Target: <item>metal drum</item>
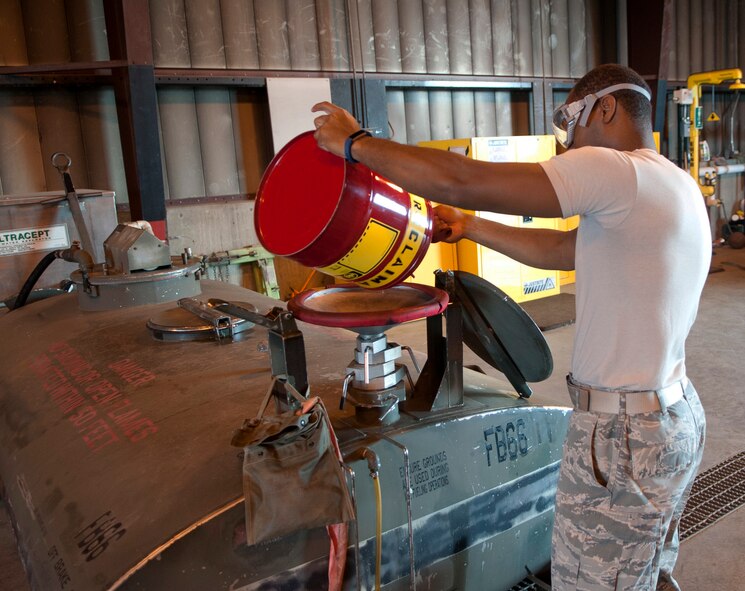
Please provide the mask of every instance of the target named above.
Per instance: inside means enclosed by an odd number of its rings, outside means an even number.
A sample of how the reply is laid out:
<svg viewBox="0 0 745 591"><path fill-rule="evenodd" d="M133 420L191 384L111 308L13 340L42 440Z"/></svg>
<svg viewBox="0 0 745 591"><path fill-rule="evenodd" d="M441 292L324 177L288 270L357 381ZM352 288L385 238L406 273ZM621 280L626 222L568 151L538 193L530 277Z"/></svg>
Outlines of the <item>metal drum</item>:
<svg viewBox="0 0 745 591"><path fill-rule="evenodd" d="M290 258L302 264L373 290L398 284L413 272L426 253L431 240L433 215L430 203L425 199L411 194L376 174L360 163L352 164L319 148L311 131L294 138L275 156L263 176L257 195L255 207L255 228L261 243L272 253Z"/></svg>

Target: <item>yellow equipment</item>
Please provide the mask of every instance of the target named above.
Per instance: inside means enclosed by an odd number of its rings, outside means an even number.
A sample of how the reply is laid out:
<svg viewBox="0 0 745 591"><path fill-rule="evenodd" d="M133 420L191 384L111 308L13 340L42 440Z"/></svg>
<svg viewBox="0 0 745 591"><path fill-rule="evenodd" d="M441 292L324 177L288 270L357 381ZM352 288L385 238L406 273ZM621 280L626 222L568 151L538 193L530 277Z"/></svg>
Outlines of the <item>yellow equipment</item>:
<svg viewBox="0 0 745 591"><path fill-rule="evenodd" d="M558 271L538 269L524 265L506 256L468 240L461 240L456 245L442 244L439 249L432 247L417 271L419 277L427 277L422 268L456 268L454 264L448 267L447 262L456 259L458 269L476 274L495 284L518 303L558 294L561 284L574 282L574 272L560 274ZM423 142L418 145L457 152L475 159L493 162L538 162L547 160L555 154L556 143L553 136L534 136L484 137ZM556 229L571 229L573 222L551 218L535 218L486 212L473 212L477 216L515 227L526 227Z"/></svg>
<svg viewBox="0 0 745 591"><path fill-rule="evenodd" d="M744 90L745 86L742 82L743 74L739 68L727 69L696 73L689 76L687 80L687 87L691 94L691 104L690 139L691 163L689 172L697 183L704 197L712 197L715 191L715 179L711 178L702 183L699 174L699 132L703 127L703 121L701 109L699 103L701 96L701 86L705 84L710 85L718 85L729 80L735 81L728 88L732 90Z"/></svg>

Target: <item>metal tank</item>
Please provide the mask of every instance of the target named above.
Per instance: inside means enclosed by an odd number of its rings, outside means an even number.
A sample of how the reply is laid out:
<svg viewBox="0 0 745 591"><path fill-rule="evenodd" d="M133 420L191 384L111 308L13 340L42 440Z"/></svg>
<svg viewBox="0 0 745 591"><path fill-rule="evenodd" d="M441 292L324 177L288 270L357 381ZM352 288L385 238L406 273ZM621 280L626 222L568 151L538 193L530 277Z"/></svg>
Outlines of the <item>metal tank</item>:
<svg viewBox="0 0 745 591"><path fill-rule="evenodd" d="M500 300L496 289L470 275L442 274L440 286L451 302L426 320L427 360L420 374L398 345L385 340L385 330L398 319L370 321L365 327L346 325L313 303L316 292L294 301L289 312L278 301L232 285L200 279L199 265L186 256L169 262L142 255L159 246L141 230L120 226L107 241L107 264L73 274L79 291L29 304L0 316L0 354L4 369L0 374L0 472L24 564L34 590L327 589L329 542L325 528L296 531L280 539L251 546L246 541L241 449L230 446L232 434L257 408L278 375L325 401L339 440L357 518L350 523L343 589L374 589L377 577L383 589L506 589L549 564L554 493L569 409L532 405L526 382L551 372L551 357L539 332L509 299ZM462 341L504 371L511 385L463 367ZM287 511L301 511L315 500L284 488ZM376 458L382 503L376 504L370 457ZM366 348L373 341L382 360L378 367ZM369 389L376 378L386 390L385 397ZM356 307L368 314L367 302ZM338 409L343 394L348 404Z"/></svg>

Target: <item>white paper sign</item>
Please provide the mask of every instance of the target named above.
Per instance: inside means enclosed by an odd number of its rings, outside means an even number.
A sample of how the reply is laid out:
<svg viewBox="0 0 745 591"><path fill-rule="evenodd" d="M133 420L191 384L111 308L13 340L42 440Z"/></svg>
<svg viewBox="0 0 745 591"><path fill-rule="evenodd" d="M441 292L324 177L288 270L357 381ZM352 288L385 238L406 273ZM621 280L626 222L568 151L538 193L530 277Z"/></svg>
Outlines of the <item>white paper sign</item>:
<svg viewBox="0 0 745 591"><path fill-rule="evenodd" d="M70 247L70 241L66 224L60 224L51 226L6 230L0 230L0 256L6 256L35 251L51 250Z"/></svg>

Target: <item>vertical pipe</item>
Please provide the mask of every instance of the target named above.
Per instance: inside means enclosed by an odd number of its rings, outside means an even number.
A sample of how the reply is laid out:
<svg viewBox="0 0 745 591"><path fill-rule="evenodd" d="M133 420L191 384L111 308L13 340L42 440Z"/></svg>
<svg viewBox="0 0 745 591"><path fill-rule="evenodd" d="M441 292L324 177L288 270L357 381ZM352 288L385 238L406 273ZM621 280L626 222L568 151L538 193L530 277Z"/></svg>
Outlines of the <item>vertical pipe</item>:
<svg viewBox="0 0 745 591"><path fill-rule="evenodd" d="M78 61L83 62L109 60L109 53L106 32L103 4L100 0L66 0L65 4L70 38L70 49L72 61Z"/></svg>
<svg viewBox="0 0 745 591"><path fill-rule="evenodd" d="M603 27L600 3L604 0L587 0L586 9L587 16L586 20L587 34L587 70L592 69L602 63L602 49Z"/></svg>
<svg viewBox="0 0 745 591"><path fill-rule="evenodd" d="M570 64L570 76L574 78L578 78L584 75L587 71L587 44L586 17L584 0L569 0L568 4L569 34Z"/></svg>
<svg viewBox="0 0 745 591"><path fill-rule="evenodd" d="M512 4L510 0L492 0L491 6L494 74L511 76L515 74L515 61L513 56L517 52L513 42L513 33Z"/></svg>
<svg viewBox="0 0 745 591"><path fill-rule="evenodd" d="M117 203L127 203L128 199L121 144L117 118L114 91L110 87L80 91L78 98L82 136L88 167L90 188L115 190Z"/></svg>
<svg viewBox="0 0 745 591"><path fill-rule="evenodd" d="M187 34L191 66L195 68L226 68L226 63L219 0L184 0L187 29Z"/></svg>
<svg viewBox="0 0 745 591"><path fill-rule="evenodd" d="M220 0L223 35L225 46L226 64L228 68L239 69L258 69L259 65L256 26L254 14L254 0Z"/></svg>
<svg viewBox="0 0 745 591"><path fill-rule="evenodd" d="M513 27L516 37L516 41L514 49L515 63L515 74L519 76L532 76L534 71L533 67L532 20L531 2L520 0L512 0Z"/></svg>
<svg viewBox="0 0 745 591"><path fill-rule="evenodd" d="M690 46L690 13L688 0L677 2L676 13L676 49L677 59L676 80L681 81L685 81L690 73L692 73L691 67Z"/></svg>
<svg viewBox="0 0 745 591"><path fill-rule="evenodd" d="M510 92L505 90L495 91L496 120L497 122L496 134L499 136L509 136L514 134L512 108L512 98Z"/></svg>
<svg viewBox="0 0 745 591"><path fill-rule="evenodd" d="M452 96L450 90L436 90L429 93L430 133L432 139L454 139L453 110Z"/></svg>
<svg viewBox="0 0 745 591"><path fill-rule="evenodd" d="M550 26L550 35L548 38L552 53L552 75L555 77L570 77L569 23L568 8L567 0L555 0L551 3Z"/></svg>
<svg viewBox="0 0 745 591"><path fill-rule="evenodd" d="M373 73L376 69L375 44L375 38L373 25L372 6L372 0L358 0L351 5L356 9L352 11L353 16L352 21L352 31L356 31L359 37L354 40L354 48L355 52L361 51L362 55L362 65L357 67Z"/></svg>
<svg viewBox="0 0 745 591"><path fill-rule="evenodd" d="M19 0L8 0L4 2L0 2L0 66L7 66L28 65L28 58L26 48L26 42L23 23L23 16Z"/></svg>
<svg viewBox="0 0 745 591"><path fill-rule="evenodd" d="M28 91L0 89L0 177L4 194L14 194L30 192L38 192L47 190L39 138L39 132L33 95ZM52 188L57 188L56 183Z"/></svg>
<svg viewBox="0 0 745 591"><path fill-rule="evenodd" d="M237 168L229 90L221 88L196 88L195 93L197 118L204 175L205 194L209 196L234 195L240 193Z"/></svg>
<svg viewBox="0 0 745 591"><path fill-rule="evenodd" d="M205 196L205 188L202 159L201 157L194 91L190 88L171 87L173 88L161 88L157 91L170 197L176 199Z"/></svg>
<svg viewBox="0 0 745 591"><path fill-rule="evenodd" d="M411 90L405 92L406 134L408 143L415 145L422 141L428 141L431 139L429 115L428 92L424 90Z"/></svg>
<svg viewBox="0 0 745 591"><path fill-rule="evenodd" d="M703 71L703 42L702 37L706 36L710 33L702 30L702 8L702 0L690 0L690 31L689 35L691 40L690 49L690 57L691 61L690 68L690 73L699 72Z"/></svg>
<svg viewBox="0 0 745 591"><path fill-rule="evenodd" d="M475 120L476 136L483 137L496 135L496 119L495 96L494 91L489 91L479 90L474 92Z"/></svg>
<svg viewBox="0 0 745 591"><path fill-rule="evenodd" d="M455 74L472 74L473 70L471 50L470 15L468 0L447 0L448 43L449 49L450 73Z"/></svg>
<svg viewBox="0 0 745 591"><path fill-rule="evenodd" d="M493 46L493 41L491 25L491 5L490 0L470 0L470 16L471 48L473 69L473 73L479 75L493 75L494 71Z"/></svg>
<svg viewBox="0 0 745 591"><path fill-rule="evenodd" d="M151 28L153 41L153 60L156 67L191 67L185 10L183 0L160 0L149 3L150 9Z"/></svg>
<svg viewBox="0 0 745 591"><path fill-rule="evenodd" d="M433 74L446 74L450 73L448 38L447 9L446 0L422 0L425 38L425 47L427 72Z"/></svg>
<svg viewBox="0 0 745 591"><path fill-rule="evenodd" d="M387 108L390 130L390 138L395 141L404 144L408 143L407 136L407 129L405 103L405 94L403 90L395 89L390 89L386 92Z"/></svg>
<svg viewBox="0 0 745 591"><path fill-rule="evenodd" d="M46 183L50 190L63 189L62 178L51 162L51 156L56 152L63 152L69 155L72 161L71 175L76 186L81 188L90 186L87 172L88 168L83 145L82 133L78 109L77 97L73 91L59 89L45 90L37 91L35 97L39 135L41 142L41 151Z"/></svg>
<svg viewBox="0 0 745 591"><path fill-rule="evenodd" d="M30 64L55 64L70 62L70 53L64 0L49 0L45 2L39 2L32 0L22 0L21 5L22 7L28 58Z"/></svg>
<svg viewBox="0 0 745 591"><path fill-rule="evenodd" d="M316 0L317 4L316 9L318 24L318 37L320 49L320 58L321 68L325 70L338 71L350 70L348 23L345 0Z"/></svg>
<svg viewBox="0 0 745 591"><path fill-rule="evenodd" d="M286 70L291 69L290 59L289 42L287 31L287 20L284 2L280 2L276 0L254 0L254 9L256 22L259 63L261 69L269 69Z"/></svg>
<svg viewBox="0 0 745 591"><path fill-rule="evenodd" d="M373 0L372 5L373 25L375 41L376 71L381 72L401 72L401 56L399 42L399 30L398 9L396 0Z"/></svg>
<svg viewBox="0 0 745 591"><path fill-rule="evenodd" d="M459 90L453 92L453 131L456 138L469 138L476 136L474 94L473 90Z"/></svg>
<svg viewBox="0 0 745 591"><path fill-rule="evenodd" d="M294 0L291 9L287 10L288 33L291 69L296 70L321 70L321 61L318 33L321 23L316 21L316 5L315 0Z"/></svg>
<svg viewBox="0 0 745 591"><path fill-rule="evenodd" d="M399 2L399 17L402 71L409 73L427 73L427 62L425 52L424 21L423 7L420 2Z"/></svg>

